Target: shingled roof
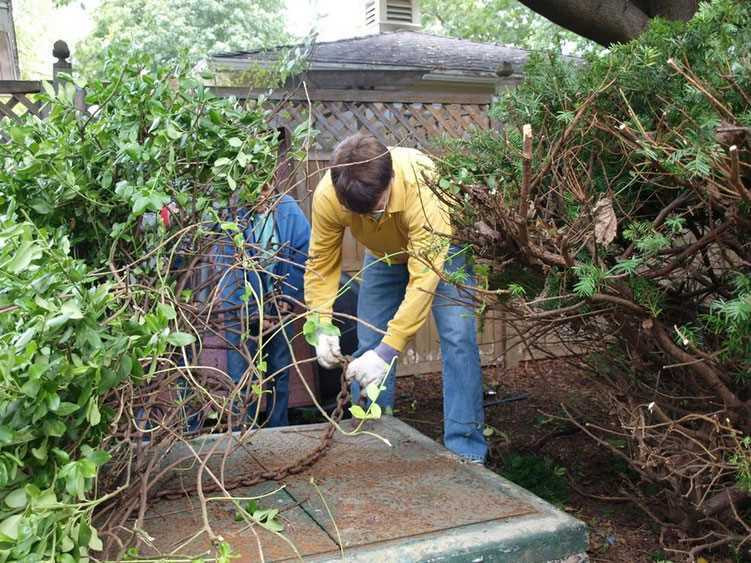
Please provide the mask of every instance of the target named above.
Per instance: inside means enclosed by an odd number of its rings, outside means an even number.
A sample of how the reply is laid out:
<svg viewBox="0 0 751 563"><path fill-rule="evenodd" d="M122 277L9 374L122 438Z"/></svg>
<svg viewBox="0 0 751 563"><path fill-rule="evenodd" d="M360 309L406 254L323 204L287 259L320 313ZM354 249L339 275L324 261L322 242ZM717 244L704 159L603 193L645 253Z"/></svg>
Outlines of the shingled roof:
<svg viewBox="0 0 751 563"><path fill-rule="evenodd" d="M520 73L528 55L528 51L519 48L490 43L482 43L413 31L397 31L314 44L309 59L311 69L342 67L363 69L424 70L431 72L454 72L483 75L496 74L500 71ZM214 54L214 60L260 62L273 60L284 47Z"/></svg>

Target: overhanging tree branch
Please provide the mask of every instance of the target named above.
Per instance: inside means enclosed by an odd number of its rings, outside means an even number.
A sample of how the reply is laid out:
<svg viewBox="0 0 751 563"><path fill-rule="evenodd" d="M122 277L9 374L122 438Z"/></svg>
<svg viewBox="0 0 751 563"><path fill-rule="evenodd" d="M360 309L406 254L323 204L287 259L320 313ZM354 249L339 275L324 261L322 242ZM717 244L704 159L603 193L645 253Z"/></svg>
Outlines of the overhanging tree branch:
<svg viewBox="0 0 751 563"><path fill-rule="evenodd" d="M551 2L544 0L519 0L526 6L544 17L561 26L605 46L620 42L627 42L640 34L649 22L649 16L629 0L603 0L596 2L588 0L559 0L555 2Z"/></svg>
<svg viewBox="0 0 751 563"><path fill-rule="evenodd" d="M661 17L671 20L689 20L697 10L699 0L600 0L596 2L589 0L557 0L553 2L545 0L519 0L527 7L553 22L571 31L605 46L630 41L639 35L647 26L652 17Z"/></svg>

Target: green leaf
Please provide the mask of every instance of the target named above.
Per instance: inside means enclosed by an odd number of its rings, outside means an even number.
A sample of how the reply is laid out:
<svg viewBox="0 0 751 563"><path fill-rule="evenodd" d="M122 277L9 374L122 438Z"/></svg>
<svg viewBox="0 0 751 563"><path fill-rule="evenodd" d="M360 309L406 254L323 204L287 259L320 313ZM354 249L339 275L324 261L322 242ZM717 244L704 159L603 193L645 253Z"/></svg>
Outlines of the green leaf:
<svg viewBox="0 0 751 563"><path fill-rule="evenodd" d="M368 409L367 418L372 419L379 419L382 414L382 410L379 404L373 402Z"/></svg>
<svg viewBox="0 0 751 563"><path fill-rule="evenodd" d="M242 140L236 137L233 137L228 140L229 145L234 148L238 148L242 146Z"/></svg>
<svg viewBox="0 0 751 563"><path fill-rule="evenodd" d="M318 324L317 319L310 317L306 321L303 326L303 334L306 341L312 346L316 346L318 341L318 333L317 328Z"/></svg>
<svg viewBox="0 0 751 563"><path fill-rule="evenodd" d="M7 495L4 500L6 505L13 509L19 509L24 508L27 504L27 494L24 488L18 488Z"/></svg>
<svg viewBox="0 0 751 563"><path fill-rule="evenodd" d="M38 395L40 387L40 382L36 380L30 380L25 383L21 388L21 392L30 398L34 398Z"/></svg>
<svg viewBox="0 0 751 563"><path fill-rule="evenodd" d="M182 332L171 332L167 338L167 342L172 345L178 347L182 347L187 346L195 342L195 337L191 334L186 333Z"/></svg>
<svg viewBox="0 0 751 563"><path fill-rule="evenodd" d="M22 518L22 514L17 514L11 516L0 522L0 537L8 541L13 541L18 539L18 533Z"/></svg>
<svg viewBox="0 0 751 563"><path fill-rule="evenodd" d="M61 550L69 559L64 560L61 556L61 561L70 561L70 563L74 563L75 560L67 553L73 549L75 545L72 539L68 535L64 535L62 539L61 544Z"/></svg>
<svg viewBox="0 0 751 563"><path fill-rule="evenodd" d="M42 86L46 93L51 99L56 99L57 95L53 86L51 82L49 81L42 81Z"/></svg>
<svg viewBox="0 0 751 563"><path fill-rule="evenodd" d="M340 336L341 334L340 329L331 323L322 323L318 326L318 330L322 333L327 335Z"/></svg>
<svg viewBox="0 0 751 563"><path fill-rule="evenodd" d="M183 133L176 126L172 121L167 121L166 126L166 132L168 137L173 140L177 140L181 137Z"/></svg>
<svg viewBox="0 0 751 563"><path fill-rule="evenodd" d="M3 267L12 274L18 274L28 268L31 263L39 259L42 255L42 249L34 242L28 241L23 243L19 249L15 253L14 257Z"/></svg>
<svg viewBox="0 0 751 563"><path fill-rule="evenodd" d="M49 420L45 421L44 426L46 435L50 436L59 437L64 435L67 429L66 425L60 420L54 419L56 420Z"/></svg>
<svg viewBox="0 0 751 563"><path fill-rule="evenodd" d="M50 450L55 456L59 463L64 464L68 463L70 461L70 457L68 453L63 450L59 448L55 447Z"/></svg>
<svg viewBox="0 0 751 563"><path fill-rule="evenodd" d="M380 389L379 385L375 383L371 383L366 387L365 391L367 396L372 402L376 401L380 393Z"/></svg>
<svg viewBox="0 0 751 563"><path fill-rule="evenodd" d="M47 320L45 324L45 328L55 328L64 324L71 319L81 319L83 316L76 303L68 302L60 308L59 314Z"/></svg>
<svg viewBox="0 0 751 563"><path fill-rule="evenodd" d="M215 167L222 167L227 165L231 163L231 159L224 157L217 159L214 164Z"/></svg>
<svg viewBox="0 0 751 563"><path fill-rule="evenodd" d="M52 489L43 491L40 495L36 497L32 497L31 503L33 508L41 509L50 508L54 507L58 503L57 498L54 491Z"/></svg>
<svg viewBox="0 0 751 563"><path fill-rule="evenodd" d="M32 455L37 459L41 461L45 461L47 457L47 446L46 441L42 445L37 448L32 448Z"/></svg>
<svg viewBox="0 0 751 563"><path fill-rule="evenodd" d="M159 303L157 306L157 310L159 314L167 320L174 320L177 316L174 307L170 304Z"/></svg>
<svg viewBox="0 0 751 563"><path fill-rule="evenodd" d="M94 463L98 466L102 466L111 459L111 454L105 451L101 450L95 450L85 457Z"/></svg>
<svg viewBox="0 0 751 563"><path fill-rule="evenodd" d="M90 539L92 535L92 529L88 522L81 520L79 524L77 537L79 546L88 546Z"/></svg>
<svg viewBox="0 0 751 563"><path fill-rule="evenodd" d="M240 229L236 222L221 222L220 225L220 229L224 231L235 232L241 231L240 230Z"/></svg>
<svg viewBox="0 0 751 563"><path fill-rule="evenodd" d="M47 400L47 405L50 411L56 412L59 407L61 402L60 397L57 393L53 393L48 395Z"/></svg>
<svg viewBox="0 0 751 563"><path fill-rule="evenodd" d="M13 442L14 438L14 434L13 430L6 426L0 424L0 444L9 444Z"/></svg>
<svg viewBox="0 0 751 563"><path fill-rule="evenodd" d="M16 337L14 341L15 348L20 351L30 342L37 332L37 326L32 326Z"/></svg>
<svg viewBox="0 0 751 563"><path fill-rule="evenodd" d="M132 372L133 362L131 356L126 355L121 358L118 370L118 376L123 379L129 376Z"/></svg>
<svg viewBox="0 0 751 563"><path fill-rule="evenodd" d="M141 215L145 211L149 204L149 197L143 195L139 195L134 199L132 210L133 214L137 216Z"/></svg>
<svg viewBox="0 0 751 563"><path fill-rule="evenodd" d="M95 398L89 400L86 417L89 422L93 427L99 424L101 420L101 416L97 402Z"/></svg>
<svg viewBox="0 0 751 563"><path fill-rule="evenodd" d="M81 475L86 478L92 478L96 476L97 466L91 461L87 459L82 459L77 462L80 470Z"/></svg>
<svg viewBox="0 0 751 563"><path fill-rule="evenodd" d="M366 413L363 408L359 405L353 405L348 409L354 418L362 420L366 419Z"/></svg>
<svg viewBox="0 0 751 563"><path fill-rule="evenodd" d="M38 213L43 215L51 213L55 209L47 201L41 200L37 200L31 204L32 209L33 209Z"/></svg>
<svg viewBox="0 0 751 563"><path fill-rule="evenodd" d="M91 536L88 543L89 548L94 551L103 551L103 543L99 537L96 530L92 526L91 531Z"/></svg>
<svg viewBox="0 0 751 563"><path fill-rule="evenodd" d="M126 180L118 181L115 187L115 194L125 201L130 201L131 197L134 192L135 188Z"/></svg>
<svg viewBox="0 0 751 563"><path fill-rule="evenodd" d="M281 532L284 528L282 524L278 520L274 519L268 519L259 523L262 527L272 532L277 533Z"/></svg>
<svg viewBox="0 0 751 563"><path fill-rule="evenodd" d="M65 315L69 319L73 319L77 320L83 318L83 314L80 309L77 303L73 301L67 301L60 309L60 314Z"/></svg>
<svg viewBox="0 0 751 563"><path fill-rule="evenodd" d="M59 406L55 411L57 415L62 416L67 416L75 412L79 409L79 405L73 403L67 402L62 402Z"/></svg>

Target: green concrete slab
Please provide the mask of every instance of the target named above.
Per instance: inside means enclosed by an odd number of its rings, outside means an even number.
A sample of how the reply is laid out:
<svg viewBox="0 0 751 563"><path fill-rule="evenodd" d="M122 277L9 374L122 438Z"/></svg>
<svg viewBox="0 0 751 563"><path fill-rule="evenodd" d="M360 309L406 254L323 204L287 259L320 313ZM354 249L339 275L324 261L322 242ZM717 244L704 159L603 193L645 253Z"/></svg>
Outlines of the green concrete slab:
<svg viewBox="0 0 751 563"><path fill-rule="evenodd" d="M280 510L279 518L284 524L284 535L290 542L285 541L259 526L254 526L252 532L246 522L235 520L236 508L233 503L225 500L208 502L208 517L214 532L222 536L241 557L238 561L279 561L297 559L295 551L310 556L339 550L337 544L320 528L312 524L309 516L289 494L276 483L265 483L251 488L239 488L232 491L233 497L262 497L257 501L264 508L275 508ZM165 558L209 556L211 552L211 545L206 534L195 535L202 527L202 516L196 499L185 498L164 500L149 509L144 520L145 531L153 539L139 551L143 557L160 557ZM206 495L210 498L218 495Z"/></svg>
<svg viewBox="0 0 751 563"><path fill-rule="evenodd" d="M284 481L284 489L259 501L264 508L280 508L285 535L307 561L340 561L339 538L347 561L474 561L543 562L564 559L587 550L587 537L585 525L481 466L463 463L450 452L397 419L386 417L367 428L390 441L391 448L372 436L337 434L327 455L311 468ZM324 425L259 430L252 438L227 456L216 455L208 465L217 474L233 475L259 467L273 468L310 450L318 441ZM195 499L185 497L157 503L148 513L145 527L152 540L154 553L194 556L209 548L204 535L187 546L183 543L201 527L200 511ZM255 526L258 537L243 523L234 522L235 509L226 501L210 502L212 526L228 540L243 561L260 561L258 544L260 540L266 562L296 557L291 547L279 537ZM281 484L269 483L251 489L232 491L235 496L251 496L270 492ZM217 450L222 452L229 441L226 436L201 438L192 445L206 452L217 439L224 440ZM195 480L195 464L187 462L169 487L182 480ZM165 456L165 464L185 456L188 449L180 446ZM313 476L319 490L310 483Z"/></svg>

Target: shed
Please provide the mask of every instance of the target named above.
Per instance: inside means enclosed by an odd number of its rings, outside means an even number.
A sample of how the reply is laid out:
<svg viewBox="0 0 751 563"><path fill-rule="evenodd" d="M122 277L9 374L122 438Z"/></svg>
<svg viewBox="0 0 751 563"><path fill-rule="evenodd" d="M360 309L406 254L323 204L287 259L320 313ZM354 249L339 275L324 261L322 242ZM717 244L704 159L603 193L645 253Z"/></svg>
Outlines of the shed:
<svg viewBox="0 0 751 563"><path fill-rule="evenodd" d="M290 176L294 192L306 213L310 213L310 196L324 173L333 149L339 141L356 132L370 132L387 145L410 146L431 151L442 136L461 137L476 129L494 127L488 111L493 98L500 90L518 85L529 54L526 50L510 46L445 37L420 31L418 0L369 0L361 3L362 20L352 26L360 32L352 38L316 43L309 50L306 69L269 95L278 103L276 125L293 129L309 120L316 133L309 147L308 159L301 168ZM270 66L294 46L213 54L208 63L213 72L228 76L244 77L255 68ZM401 359L400 374L431 373L441 369L437 332L432 322L422 329ZM487 322L480 337L482 358L485 365L505 365L506 336L502 321ZM363 248L347 233L344 245L343 269L355 274L362 265ZM216 87L218 93L242 98L261 95L247 84Z"/></svg>

